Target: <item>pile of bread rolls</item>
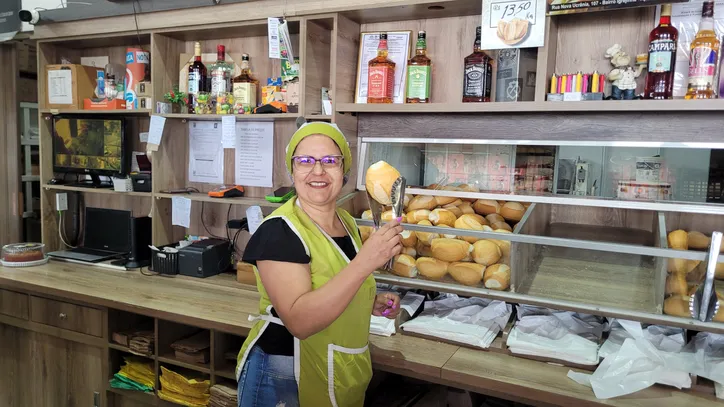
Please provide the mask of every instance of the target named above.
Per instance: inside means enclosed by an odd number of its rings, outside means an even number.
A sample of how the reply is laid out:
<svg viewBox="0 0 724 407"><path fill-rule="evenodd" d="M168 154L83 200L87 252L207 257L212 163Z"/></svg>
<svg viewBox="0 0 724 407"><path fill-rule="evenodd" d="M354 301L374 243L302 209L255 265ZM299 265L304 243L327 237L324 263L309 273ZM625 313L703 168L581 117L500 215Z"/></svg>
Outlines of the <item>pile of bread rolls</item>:
<svg viewBox="0 0 724 407"><path fill-rule="evenodd" d="M686 317L690 317L689 302L690 296L694 293L705 277L705 262L695 260L679 259L668 258L668 272L665 291L666 295L664 303L664 314ZM698 231L687 231L679 229L671 232L666 236L669 248L680 250L708 250L711 238ZM724 263L718 263L716 267L716 279L724 279ZM714 317L714 321L724 322L724 309ZM724 243L722 249L724 250Z"/></svg>
<svg viewBox="0 0 724 407"><path fill-rule="evenodd" d="M450 233L435 233L406 231L402 233L403 252L395 258L394 273L406 277L421 277L432 280L440 280L449 276L459 283L477 287L482 282L485 288L497 290L507 290L510 284L510 241L494 239L480 239L470 236L458 236L454 229L463 229L507 233L511 233L527 209L527 205L521 203L430 195L407 195L404 202L405 210L404 223L450 228ZM368 169L366 185L370 193L370 186L376 189L375 194L384 193L388 182L376 180L396 174L383 162L375 164ZM444 186L430 185L428 189L477 192L475 187L464 184L455 186ZM360 226L363 242L373 232L371 227ZM387 210L382 215L382 221L392 220L392 210ZM372 219L371 213L368 209L360 216L364 219Z"/></svg>

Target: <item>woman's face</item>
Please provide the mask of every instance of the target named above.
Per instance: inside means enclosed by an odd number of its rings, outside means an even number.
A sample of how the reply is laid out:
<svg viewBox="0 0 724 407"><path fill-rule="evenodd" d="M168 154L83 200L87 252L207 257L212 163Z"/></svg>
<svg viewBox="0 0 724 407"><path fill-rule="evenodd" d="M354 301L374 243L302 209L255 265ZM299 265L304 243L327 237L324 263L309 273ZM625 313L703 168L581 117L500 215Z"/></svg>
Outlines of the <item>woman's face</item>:
<svg viewBox="0 0 724 407"><path fill-rule="evenodd" d="M298 196L302 201L317 205L323 205L335 202L343 186L343 172L342 153L334 141L329 137L322 135L312 135L304 138L298 145L294 153L293 166L293 176L295 188ZM309 157L313 158L316 162L311 167Z"/></svg>

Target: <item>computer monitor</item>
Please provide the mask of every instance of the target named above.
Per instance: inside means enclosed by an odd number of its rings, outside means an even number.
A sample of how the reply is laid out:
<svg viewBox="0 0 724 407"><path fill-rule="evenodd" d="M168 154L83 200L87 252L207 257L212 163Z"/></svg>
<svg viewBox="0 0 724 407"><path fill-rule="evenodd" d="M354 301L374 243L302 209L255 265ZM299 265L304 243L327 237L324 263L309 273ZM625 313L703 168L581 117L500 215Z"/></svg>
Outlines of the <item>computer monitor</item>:
<svg viewBox="0 0 724 407"><path fill-rule="evenodd" d="M84 230L84 241L83 246L87 248L122 253L126 253L131 251L131 221L132 215L131 211L86 207L85 211Z"/></svg>
<svg viewBox="0 0 724 407"><path fill-rule="evenodd" d="M60 115L53 118L53 171L61 173L78 173L90 175L92 181L87 186L101 186L100 176L114 176L130 173L130 149L127 143L125 132L125 118L117 117L90 116L72 115L74 116Z"/></svg>

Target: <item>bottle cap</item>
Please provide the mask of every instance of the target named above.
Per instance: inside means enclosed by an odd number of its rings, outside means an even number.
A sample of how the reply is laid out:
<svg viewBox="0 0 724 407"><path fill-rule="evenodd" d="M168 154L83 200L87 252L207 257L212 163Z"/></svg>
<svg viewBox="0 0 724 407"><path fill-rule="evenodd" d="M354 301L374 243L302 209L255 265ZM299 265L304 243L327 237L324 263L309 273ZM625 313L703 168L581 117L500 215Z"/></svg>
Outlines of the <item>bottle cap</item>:
<svg viewBox="0 0 724 407"><path fill-rule="evenodd" d="M224 53L225 51L225 46L223 45L217 45L217 52Z"/></svg>
<svg viewBox="0 0 724 407"><path fill-rule="evenodd" d="M425 38L426 36L426 32L424 31L419 31L418 34L418 38Z"/></svg>
<svg viewBox="0 0 724 407"><path fill-rule="evenodd" d="M702 13L702 17L713 17L714 15L714 1L705 1L703 4Z"/></svg>
<svg viewBox="0 0 724 407"><path fill-rule="evenodd" d="M249 54L244 53L243 55L242 53L242 60L248 61L249 59Z"/></svg>
<svg viewBox="0 0 724 407"><path fill-rule="evenodd" d="M382 34L381 32L379 38L381 39L385 39L386 41L387 37L387 33L383 32Z"/></svg>

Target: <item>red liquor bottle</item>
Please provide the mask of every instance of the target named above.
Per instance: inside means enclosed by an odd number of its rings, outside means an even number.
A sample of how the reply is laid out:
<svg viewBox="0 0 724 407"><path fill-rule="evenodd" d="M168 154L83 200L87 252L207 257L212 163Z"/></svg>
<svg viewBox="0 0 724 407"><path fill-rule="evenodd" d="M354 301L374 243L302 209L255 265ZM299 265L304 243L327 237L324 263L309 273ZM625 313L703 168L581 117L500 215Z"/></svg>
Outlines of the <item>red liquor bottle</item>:
<svg viewBox="0 0 724 407"><path fill-rule="evenodd" d="M387 33L380 33L377 56L368 62L368 86L367 103L393 103L394 95L395 67L396 64L388 58Z"/></svg>
<svg viewBox="0 0 724 407"><path fill-rule="evenodd" d="M201 55L201 46L200 42L195 42L194 47L194 62L189 66L188 73L188 105L187 105L189 113L194 113L194 99L198 96L199 92L208 92L207 69L202 62Z"/></svg>
<svg viewBox="0 0 724 407"><path fill-rule="evenodd" d="M661 6L661 12L659 25L650 32L649 39L648 70L644 95L645 99L671 99L673 96L674 68L676 57L678 31L675 27L671 25L671 4L665 4Z"/></svg>

